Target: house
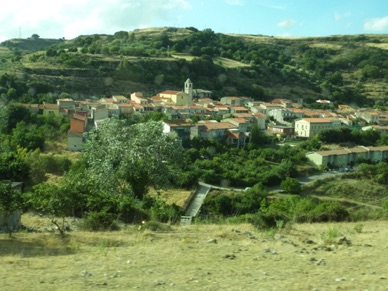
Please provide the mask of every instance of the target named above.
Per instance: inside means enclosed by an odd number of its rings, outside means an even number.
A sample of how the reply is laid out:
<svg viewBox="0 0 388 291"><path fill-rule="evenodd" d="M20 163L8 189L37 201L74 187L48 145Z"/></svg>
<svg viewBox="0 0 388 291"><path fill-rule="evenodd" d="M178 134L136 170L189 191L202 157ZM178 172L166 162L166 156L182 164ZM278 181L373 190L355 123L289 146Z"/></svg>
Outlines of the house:
<svg viewBox="0 0 388 291"><path fill-rule="evenodd" d="M243 148L250 140L251 134L250 136L250 132L240 132L239 129L228 129L226 132L226 143L229 145L234 146L239 148Z"/></svg>
<svg viewBox="0 0 388 291"><path fill-rule="evenodd" d="M270 132L276 135L281 136L279 135L284 135L289 137L294 136L294 128L293 126L275 125L268 125L268 129L267 127L268 132Z"/></svg>
<svg viewBox="0 0 388 291"><path fill-rule="evenodd" d="M252 116L254 117L254 122L260 130L265 130L266 128L266 120L267 116L264 114L260 113L256 113Z"/></svg>
<svg viewBox="0 0 388 291"><path fill-rule="evenodd" d="M238 113L249 113L250 111L249 109L241 106L231 106L229 109L231 114Z"/></svg>
<svg viewBox="0 0 388 291"><path fill-rule="evenodd" d="M304 119L297 120L295 123L295 135L301 137L310 138L312 137L319 132L326 129L333 129L341 127L341 121L337 119L329 118L302 118Z"/></svg>
<svg viewBox="0 0 388 291"><path fill-rule="evenodd" d="M281 123L287 122L288 121L294 118L297 118L292 111L282 108L283 109L276 108L274 109L272 109L267 112L267 115L273 117L273 119Z"/></svg>
<svg viewBox="0 0 388 291"><path fill-rule="evenodd" d="M226 139L227 131L230 129L236 129L236 126L228 122L218 122L214 120L203 120L201 121L200 121L191 128L191 135L190 133L191 138L196 137L201 137L205 139L220 141L222 141Z"/></svg>
<svg viewBox="0 0 388 291"><path fill-rule="evenodd" d="M59 116L60 114L59 105L55 104L49 104L45 103L39 106L42 111L44 116L52 115Z"/></svg>
<svg viewBox="0 0 388 291"><path fill-rule="evenodd" d="M247 104L248 102L252 100L251 98L247 97L234 97L228 96L226 97L222 97L220 100L221 103L224 104L235 106L243 106Z"/></svg>
<svg viewBox="0 0 388 291"><path fill-rule="evenodd" d="M105 107L92 107L90 111L90 116L94 121L98 120L102 120L108 118L109 116L109 109Z"/></svg>
<svg viewBox="0 0 388 291"><path fill-rule="evenodd" d="M230 107L227 105L225 105L221 103L218 103L214 104L214 112L216 112L216 114L222 115L222 116L230 113Z"/></svg>
<svg viewBox="0 0 388 291"><path fill-rule="evenodd" d="M284 108L291 108L293 103L291 100L278 98L271 101L272 104L276 104L282 106Z"/></svg>
<svg viewBox="0 0 388 291"><path fill-rule="evenodd" d="M106 108L108 111L108 116L110 117L115 116L119 116L120 114L120 109L118 105L119 104L112 103L108 103L104 105L106 106Z"/></svg>
<svg viewBox="0 0 388 291"><path fill-rule="evenodd" d="M306 154L306 157L313 163L318 166L326 166L332 168L346 168L351 167L361 161L381 162L388 159L388 146L372 147L359 146L352 148L346 148L334 150L324 151L319 151Z"/></svg>
<svg viewBox="0 0 388 291"><path fill-rule="evenodd" d="M178 136L179 138L184 139L188 139L190 138L191 128L193 125L190 121L182 120L171 120L167 121L163 121L163 131L164 133L168 133L175 132Z"/></svg>
<svg viewBox="0 0 388 291"><path fill-rule="evenodd" d="M113 97L112 95L113 102L117 104L127 104L129 102L128 98L124 97L126 96L118 95L114 95Z"/></svg>
<svg viewBox="0 0 388 291"><path fill-rule="evenodd" d="M377 124L379 119L379 112L374 110L361 110L355 113L357 117L365 121L370 124Z"/></svg>
<svg viewBox="0 0 388 291"><path fill-rule="evenodd" d="M259 111L257 111L265 114L268 114L268 112L274 109L281 109L284 107L280 104L264 103L262 103L258 106L262 109Z"/></svg>
<svg viewBox="0 0 388 291"><path fill-rule="evenodd" d="M234 125L238 131L242 133L251 132L251 128L252 124L247 120L243 118L228 118L221 121L226 122L228 122Z"/></svg>
<svg viewBox="0 0 388 291"><path fill-rule="evenodd" d="M73 99L69 98L64 98L60 99L57 99L57 104L61 110L62 108L73 109L74 111L75 107L75 103Z"/></svg>
<svg viewBox="0 0 388 291"><path fill-rule="evenodd" d="M195 105L205 107L205 108L210 107L214 107L214 100L210 98L200 98L202 99L198 99L195 103Z"/></svg>
<svg viewBox="0 0 388 291"><path fill-rule="evenodd" d="M84 134L86 130L87 124L88 119L86 115L76 114L75 114L73 118L70 121L70 128L67 134L68 142L68 150L71 151L80 151L82 150L82 146L84 139Z"/></svg>
<svg viewBox="0 0 388 291"><path fill-rule="evenodd" d="M132 101L138 104L148 104L149 102L147 98L143 97L143 94L140 92L135 92L130 95L131 102Z"/></svg>
<svg viewBox="0 0 388 291"><path fill-rule="evenodd" d="M120 115L126 116L127 117L134 112L133 105L130 103L126 104L118 104L118 108L119 108Z"/></svg>
<svg viewBox="0 0 388 291"><path fill-rule="evenodd" d="M193 97L196 98L211 98L211 97L213 93L212 91L200 89L193 89Z"/></svg>

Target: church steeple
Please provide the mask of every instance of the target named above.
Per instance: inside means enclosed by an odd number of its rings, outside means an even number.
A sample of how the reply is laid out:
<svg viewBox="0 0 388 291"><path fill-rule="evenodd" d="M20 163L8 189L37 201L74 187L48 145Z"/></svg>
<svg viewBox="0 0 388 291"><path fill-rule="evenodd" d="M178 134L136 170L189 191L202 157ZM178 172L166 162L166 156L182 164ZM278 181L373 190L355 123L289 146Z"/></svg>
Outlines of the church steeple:
<svg viewBox="0 0 388 291"><path fill-rule="evenodd" d="M188 78L184 84L184 92L189 95L189 104L191 104L193 99L193 84L189 78Z"/></svg>

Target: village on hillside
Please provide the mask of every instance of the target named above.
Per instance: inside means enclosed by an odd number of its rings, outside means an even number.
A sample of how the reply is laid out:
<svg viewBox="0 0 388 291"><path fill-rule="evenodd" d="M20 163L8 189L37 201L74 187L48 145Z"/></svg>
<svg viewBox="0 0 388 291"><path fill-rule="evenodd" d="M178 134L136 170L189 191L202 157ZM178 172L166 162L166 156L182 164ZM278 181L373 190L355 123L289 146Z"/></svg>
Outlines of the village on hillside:
<svg viewBox="0 0 388 291"><path fill-rule="evenodd" d="M81 151L86 132L98 127L105 119L113 117L128 117L134 114L149 114L155 112L161 112L168 119L163 121L164 133L176 133L179 138L184 139L200 138L226 142L228 145L243 148L251 141L252 128L278 136L280 141L292 139L309 139L322 130L344 127L352 127L364 130L373 130L383 133L388 133L388 112L368 108L356 109L344 104L335 108L326 100L317 100L318 103L327 104L327 109L310 109L304 108L302 98L296 102L280 98L275 99L270 102L256 101L249 97L226 96L217 101L212 99L212 92L208 90L194 89L192 81L187 78L182 91L167 90L150 97L145 97L141 91L130 94L130 98L120 95L116 95L93 100L74 100L70 98L57 99L57 104L22 104L33 113L47 115L65 116L71 118L68 136L68 151ZM358 147L308 153L307 158L317 166L333 165L340 168L346 168L353 165L358 160L363 159L378 162L388 158L388 146L372 147L358 146Z"/></svg>

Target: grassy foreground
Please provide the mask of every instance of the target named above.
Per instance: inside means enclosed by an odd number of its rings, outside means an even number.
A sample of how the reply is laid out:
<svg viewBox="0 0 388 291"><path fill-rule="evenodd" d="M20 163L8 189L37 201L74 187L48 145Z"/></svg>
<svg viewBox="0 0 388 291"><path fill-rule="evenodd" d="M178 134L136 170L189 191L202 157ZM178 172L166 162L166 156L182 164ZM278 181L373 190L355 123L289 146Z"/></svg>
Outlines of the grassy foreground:
<svg viewBox="0 0 388 291"><path fill-rule="evenodd" d="M361 223L311 224L293 225L289 228L277 232L273 231L259 232L249 224L229 225L205 225L177 226L166 232L139 231L134 225L118 232L73 232L64 240L52 233L15 233L16 239L9 240L6 234L0 234L0 278L2 290L167 290L364 290L388 290L387 258L388 250L388 221L370 221ZM43 223L36 217L23 217L23 223L29 226L41 227Z"/></svg>

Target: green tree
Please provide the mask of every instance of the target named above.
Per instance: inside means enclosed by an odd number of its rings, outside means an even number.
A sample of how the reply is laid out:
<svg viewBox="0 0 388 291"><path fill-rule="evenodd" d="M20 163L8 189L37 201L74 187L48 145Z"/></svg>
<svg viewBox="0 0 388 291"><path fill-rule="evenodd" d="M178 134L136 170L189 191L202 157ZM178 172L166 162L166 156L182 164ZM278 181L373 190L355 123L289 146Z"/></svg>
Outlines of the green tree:
<svg viewBox="0 0 388 291"><path fill-rule="evenodd" d="M297 179L289 177L288 177L283 181L281 182L281 186L282 190L292 194L298 194L301 192L302 188L300 183Z"/></svg>
<svg viewBox="0 0 388 291"><path fill-rule="evenodd" d="M5 134L10 134L12 131L20 121L24 121L27 123L31 121L31 115L28 109L20 105L15 104L11 104L4 108L0 108L0 132L7 133Z"/></svg>
<svg viewBox="0 0 388 291"><path fill-rule="evenodd" d="M19 156L16 152L10 151L7 151L0 153L0 180L4 180L23 181L27 180L29 175L29 168L23 158Z"/></svg>
<svg viewBox="0 0 388 291"><path fill-rule="evenodd" d="M29 150L33 150L39 148L39 149L43 149L45 140L41 133L35 126L28 128L25 122L23 121L22 121L17 124L16 128L13 129L12 134L11 141L12 145L16 148L18 147L25 148Z"/></svg>
<svg viewBox="0 0 388 291"><path fill-rule="evenodd" d="M66 232L68 229L66 222L66 217L74 216L76 207L80 204L80 198L77 193L70 191L65 191L68 190L60 185L50 183L42 183L36 185L32 188L32 192L27 194L27 200L30 206L35 209L45 214L50 216L52 222L57 228L61 236L65 236Z"/></svg>
<svg viewBox="0 0 388 291"><path fill-rule="evenodd" d="M140 199L147 193L148 187L152 185L158 187L164 186L170 182L174 173L178 173L174 169L181 160L182 151L182 147L179 141L174 137L163 133L163 127L161 122L150 121L145 123L138 123L127 127L124 120L110 119L102 124L97 130L93 131L87 136L87 140L84 147L84 153L88 166L88 172L102 190L110 191L113 193L127 193L129 186L134 196Z"/></svg>
<svg viewBox="0 0 388 291"><path fill-rule="evenodd" d="M2 216L2 220L4 223L10 237L12 237L12 233L16 230L19 225L15 220L9 221L9 218L14 215L19 216L19 213L14 213L21 210L23 206L23 201L21 192L12 188L12 184L10 183L5 184L0 182L0 216Z"/></svg>

